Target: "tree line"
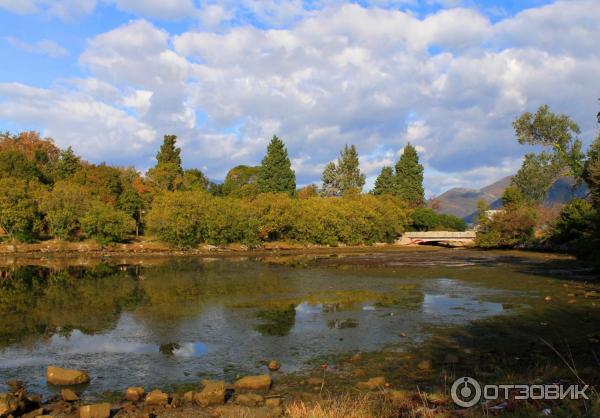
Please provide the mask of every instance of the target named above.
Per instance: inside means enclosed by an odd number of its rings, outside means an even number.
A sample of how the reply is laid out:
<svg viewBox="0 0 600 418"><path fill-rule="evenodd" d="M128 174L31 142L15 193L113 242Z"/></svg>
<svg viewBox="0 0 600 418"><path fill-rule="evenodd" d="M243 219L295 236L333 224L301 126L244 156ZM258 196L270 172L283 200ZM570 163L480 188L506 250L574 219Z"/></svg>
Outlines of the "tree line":
<svg viewBox="0 0 600 418"><path fill-rule="evenodd" d="M364 194L365 175L360 171L358 154L354 145L344 147L337 160L326 165L322 177L322 187L311 185L297 189L296 178L284 142L274 135L259 166L240 166L231 169L222 183L211 182L199 169L184 169L176 136L166 134L156 157L156 164L143 175L131 167L115 167L104 164L92 164L77 156L71 147L61 151L50 138L41 138L36 132L24 132L16 135L5 133L0 136L0 226L8 239L25 242L51 238L74 241L90 238L103 245L126 240L138 235L152 235L175 247L190 248L202 243L219 244L239 242L254 246L266 241L283 240L329 245L391 242L406 229L452 228L462 230L467 226L460 219L439 214L424 207L423 170L415 148L408 143L393 170L387 166L382 170L372 191Z"/></svg>

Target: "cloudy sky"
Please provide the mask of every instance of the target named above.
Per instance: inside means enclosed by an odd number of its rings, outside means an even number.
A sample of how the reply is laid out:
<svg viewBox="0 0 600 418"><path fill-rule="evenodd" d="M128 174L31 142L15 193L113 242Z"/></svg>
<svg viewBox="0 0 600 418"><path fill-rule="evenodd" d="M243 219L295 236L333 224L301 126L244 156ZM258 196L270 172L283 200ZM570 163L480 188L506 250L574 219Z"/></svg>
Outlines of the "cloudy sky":
<svg viewBox="0 0 600 418"><path fill-rule="evenodd" d="M0 130L38 130L64 147L69 145L90 161L135 166L142 171L150 167L165 132L179 135L185 166L201 168L213 179L221 179L234 164L258 164L273 133L286 141L300 185L318 181L324 164L335 158L344 144L355 143L361 156L361 166L371 184L383 165L393 164L407 140L416 145L425 166L427 195L431 196L455 186L480 187L516 171L526 149L515 142L510 123L515 117L544 103L573 117L583 129L582 137L587 143L597 130L595 121L600 93L600 10L598 0L362 0L358 1L326 0L0 0Z"/></svg>

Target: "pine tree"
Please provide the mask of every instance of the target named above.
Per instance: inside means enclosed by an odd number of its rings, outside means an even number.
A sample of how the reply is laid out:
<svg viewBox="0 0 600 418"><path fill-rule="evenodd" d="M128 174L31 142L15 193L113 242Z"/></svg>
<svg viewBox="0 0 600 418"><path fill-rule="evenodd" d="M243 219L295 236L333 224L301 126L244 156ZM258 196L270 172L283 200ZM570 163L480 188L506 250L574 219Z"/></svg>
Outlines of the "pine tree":
<svg viewBox="0 0 600 418"><path fill-rule="evenodd" d="M374 188L372 192L375 195L383 195L387 194L394 195L396 183L394 173L392 167L384 166L381 171L380 175L376 179Z"/></svg>
<svg viewBox="0 0 600 418"><path fill-rule="evenodd" d="M338 159L337 168L337 172L339 184L339 188L342 195L354 192L361 192L365 182L365 176L360 172L358 154L354 145L349 146L347 144L342 151Z"/></svg>
<svg viewBox="0 0 600 418"><path fill-rule="evenodd" d="M295 193L296 185L296 181L295 174L291 167L291 163L287 151L283 142L276 136L274 136L268 146L266 154L262 161L259 172L257 183L259 191L264 193L269 192L285 192L291 194Z"/></svg>
<svg viewBox="0 0 600 418"><path fill-rule="evenodd" d="M325 167L323 171L321 179L323 184L322 191L321 190L322 195L330 197L331 196L339 196L341 193L339 185L339 180L336 163L330 161Z"/></svg>
<svg viewBox="0 0 600 418"><path fill-rule="evenodd" d="M56 169L56 174L59 179L64 179L68 178L74 174L79 169L80 165L80 160L74 152L70 145L66 150L60 152L59 158L57 162Z"/></svg>
<svg viewBox="0 0 600 418"><path fill-rule="evenodd" d="M165 135L164 140L156 157L157 161L156 166L148 171L147 175L158 187L164 190L175 190L182 181L183 171L181 164L180 148L176 147L176 141L177 137L174 135Z"/></svg>
<svg viewBox="0 0 600 418"><path fill-rule="evenodd" d="M402 155L395 166L396 174L396 188L395 195L415 207L423 205L424 201L423 174L424 168L419 162L418 154L415 148L409 142L405 147Z"/></svg>

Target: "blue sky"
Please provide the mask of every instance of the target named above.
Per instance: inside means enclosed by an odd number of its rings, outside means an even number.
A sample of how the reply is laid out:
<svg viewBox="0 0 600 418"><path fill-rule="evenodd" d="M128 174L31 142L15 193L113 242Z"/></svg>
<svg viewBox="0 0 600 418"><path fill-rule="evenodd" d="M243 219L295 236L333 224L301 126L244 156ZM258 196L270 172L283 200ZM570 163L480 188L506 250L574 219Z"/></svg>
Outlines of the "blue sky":
<svg viewBox="0 0 600 418"><path fill-rule="evenodd" d="M516 171L526 149L515 143L510 124L517 115L547 102L554 110L570 114L582 127L584 143L596 133L595 117L600 88L595 76L599 73L600 12L595 0L545 1L378 0L349 2L338 0L287 1L271 0L211 1L179 0L0 0L0 129L14 131L35 129L52 138L62 147L70 146L90 161L136 166L142 172L150 166L163 134L174 133L180 137L186 167L201 167L211 178L222 178L233 165L259 163L271 135L276 134L286 141L300 184L318 182L323 165L336 157L345 143L355 143L361 155L361 165L371 184L382 166L393 164L407 140L416 145L426 168L426 186L429 196L456 186L479 187Z"/></svg>

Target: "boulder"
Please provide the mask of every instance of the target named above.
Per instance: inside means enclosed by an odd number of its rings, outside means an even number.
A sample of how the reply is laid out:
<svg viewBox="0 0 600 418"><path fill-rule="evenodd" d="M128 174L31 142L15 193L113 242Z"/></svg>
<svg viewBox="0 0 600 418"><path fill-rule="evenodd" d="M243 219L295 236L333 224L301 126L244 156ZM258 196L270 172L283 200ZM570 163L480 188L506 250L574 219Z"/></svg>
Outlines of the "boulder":
<svg viewBox="0 0 600 418"><path fill-rule="evenodd" d="M39 408L25 414L20 417L23 418L39 418L40 416L44 416L44 410L43 408Z"/></svg>
<svg viewBox="0 0 600 418"><path fill-rule="evenodd" d="M431 370L432 366L432 364L430 360L423 360L417 364L417 368L424 371L429 370Z"/></svg>
<svg viewBox="0 0 600 418"><path fill-rule="evenodd" d="M82 406L79 410L79 418L110 418L110 403L101 403L97 404Z"/></svg>
<svg viewBox="0 0 600 418"><path fill-rule="evenodd" d="M236 399L236 403L246 406L259 406L264 402L264 398L260 395L252 393L248 393L250 394L243 394L237 395Z"/></svg>
<svg viewBox="0 0 600 418"><path fill-rule="evenodd" d="M141 400L145 392L144 388L142 387L130 387L126 389L125 394L125 398L127 401L136 402Z"/></svg>
<svg viewBox="0 0 600 418"><path fill-rule="evenodd" d="M271 376L267 375L259 375L255 376L247 376L242 378L238 380L234 383L234 388L237 390L267 390L271 387L272 381Z"/></svg>
<svg viewBox="0 0 600 418"><path fill-rule="evenodd" d="M10 394L2 393L0 396L0 416L7 416L12 413L19 409L20 405L18 398Z"/></svg>
<svg viewBox="0 0 600 418"><path fill-rule="evenodd" d="M385 377L374 377L365 382L361 382L357 383L356 387L360 390L373 390L385 387L386 382Z"/></svg>
<svg viewBox="0 0 600 418"><path fill-rule="evenodd" d="M193 402L194 392L190 391L186 392L185 392L183 396L183 402L187 404L191 404Z"/></svg>
<svg viewBox="0 0 600 418"><path fill-rule="evenodd" d="M281 367L281 365L279 361L275 360L271 360L268 364L267 366L269 370L274 371L276 371L280 369Z"/></svg>
<svg viewBox="0 0 600 418"><path fill-rule="evenodd" d="M66 369L54 366L48 366L47 371L47 382L52 385L60 386L71 385L75 385L87 383L90 381L89 375L85 371Z"/></svg>
<svg viewBox="0 0 600 418"><path fill-rule="evenodd" d="M221 405L225 403L225 399L226 389L224 381L212 381L204 380L204 387L201 392L196 393L192 396L195 404L205 407L215 405Z"/></svg>
<svg viewBox="0 0 600 418"><path fill-rule="evenodd" d="M162 406L167 405L168 401L168 395L160 390L152 390L146 397L145 403L149 405Z"/></svg>
<svg viewBox="0 0 600 418"><path fill-rule="evenodd" d="M272 408L277 408L281 406L281 398L277 397L275 398L271 398L265 399L265 406Z"/></svg>
<svg viewBox="0 0 600 418"><path fill-rule="evenodd" d="M77 394L72 390L67 388L61 390L61 397L64 401L69 402L74 402L78 400L79 400L79 398Z"/></svg>

